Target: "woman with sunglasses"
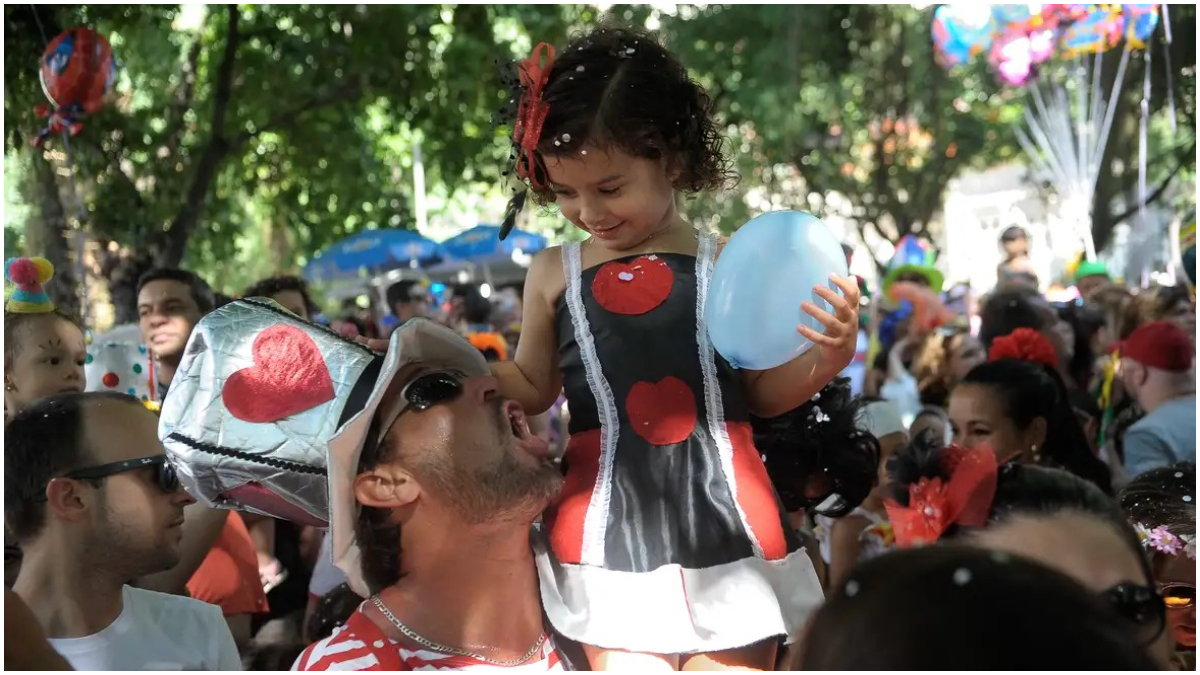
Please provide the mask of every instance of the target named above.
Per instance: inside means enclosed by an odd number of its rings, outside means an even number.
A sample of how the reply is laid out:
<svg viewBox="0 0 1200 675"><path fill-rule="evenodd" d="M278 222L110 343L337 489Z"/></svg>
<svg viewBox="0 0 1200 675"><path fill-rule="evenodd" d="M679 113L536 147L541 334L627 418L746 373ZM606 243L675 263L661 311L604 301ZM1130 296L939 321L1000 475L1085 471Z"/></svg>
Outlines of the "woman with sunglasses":
<svg viewBox="0 0 1200 675"><path fill-rule="evenodd" d="M1196 595L1195 500L1196 475L1194 464L1185 462L1143 473L1133 479L1120 493L1120 502L1150 558L1156 582L1167 608L1167 620L1178 652L1189 653L1193 668L1196 643Z"/></svg>
<svg viewBox="0 0 1200 675"><path fill-rule="evenodd" d="M1153 574L1137 536L1116 502L1089 482L1063 470L1011 463L997 468L993 454L986 449L966 450L951 446L945 448L928 436L916 439L887 466L893 487L893 500L886 504L898 545L954 541L1035 560L1075 578L1099 596L1128 621L1128 628L1147 654L1165 668L1170 660L1170 642L1166 632L1166 609L1157 592ZM906 529L909 521L926 526L915 535ZM937 501L949 493L959 496L949 502ZM930 485L936 479L942 486Z"/></svg>

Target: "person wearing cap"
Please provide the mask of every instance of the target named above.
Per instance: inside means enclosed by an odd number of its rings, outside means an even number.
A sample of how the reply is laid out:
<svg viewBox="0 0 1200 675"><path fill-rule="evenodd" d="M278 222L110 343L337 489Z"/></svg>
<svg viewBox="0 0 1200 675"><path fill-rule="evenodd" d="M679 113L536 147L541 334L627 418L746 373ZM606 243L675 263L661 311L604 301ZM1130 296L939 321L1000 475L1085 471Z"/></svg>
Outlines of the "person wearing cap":
<svg viewBox="0 0 1200 675"><path fill-rule="evenodd" d="M1122 383L1127 391L1147 415L1127 429L1124 439L1125 471L1131 478L1149 470L1167 466L1182 461L1195 462L1197 413L1196 405L1193 343L1189 336L1173 324L1162 320L1141 325L1120 345Z"/></svg>
<svg viewBox="0 0 1200 675"><path fill-rule="evenodd" d="M883 293L886 297L894 282L907 282L929 287L935 293L940 293L944 283L944 275L936 266L937 252L929 242L910 235L902 238L896 245L894 255L888 264L882 287Z"/></svg>
<svg viewBox="0 0 1200 675"><path fill-rule="evenodd" d="M543 619L537 571L529 528L562 487L562 474L551 458L547 444L529 430L524 412L516 402L502 398L482 354L462 336L425 318L405 322L392 337L374 392L363 410L329 441L331 556L356 592L367 599L336 634L312 645L295 661L294 670L396 670L516 667L531 671L563 670L563 659Z"/></svg>
<svg viewBox="0 0 1200 675"><path fill-rule="evenodd" d="M1111 277L1104 263L1097 261L1083 261L1078 266L1074 274L1075 285L1081 297L1086 301L1090 301L1098 291L1108 286L1111 282Z"/></svg>

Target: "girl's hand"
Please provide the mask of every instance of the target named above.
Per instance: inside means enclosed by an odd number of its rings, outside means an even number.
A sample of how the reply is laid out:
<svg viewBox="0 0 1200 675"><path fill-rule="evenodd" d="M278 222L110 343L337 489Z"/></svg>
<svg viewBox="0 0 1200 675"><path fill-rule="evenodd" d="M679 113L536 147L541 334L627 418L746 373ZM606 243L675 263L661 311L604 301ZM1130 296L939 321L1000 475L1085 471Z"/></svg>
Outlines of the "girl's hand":
<svg viewBox="0 0 1200 675"><path fill-rule="evenodd" d="M805 312L817 320L824 328L823 333L801 324L796 330L820 348L823 363L835 364L839 370L849 364L853 359L856 349L859 324L858 312L860 293L857 282L851 277L842 277L832 274L830 279L842 292L842 296L827 286L814 286L814 292L829 303L834 311L834 315L805 300L801 307Z"/></svg>

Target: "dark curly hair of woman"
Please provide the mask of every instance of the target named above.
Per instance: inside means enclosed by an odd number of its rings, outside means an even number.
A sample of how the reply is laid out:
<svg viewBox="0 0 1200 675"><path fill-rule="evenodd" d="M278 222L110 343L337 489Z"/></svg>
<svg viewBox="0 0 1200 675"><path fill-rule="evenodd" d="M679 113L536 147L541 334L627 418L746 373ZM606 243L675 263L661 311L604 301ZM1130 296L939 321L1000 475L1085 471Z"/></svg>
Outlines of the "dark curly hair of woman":
<svg viewBox="0 0 1200 675"><path fill-rule="evenodd" d="M880 447L877 439L859 427L858 421L863 403L852 396L848 378L837 378L824 387L814 398L796 409L775 418L751 418L756 448L763 453L768 474L786 510L792 512L804 509L814 509L827 516L839 517L858 507L874 487L878 478Z"/></svg>
<svg viewBox="0 0 1200 675"><path fill-rule="evenodd" d="M736 179L727 152L727 144L714 121L712 100L674 55L665 49L654 35L644 30L607 24L574 38L558 55L551 69L541 97L549 109L538 142L535 171L545 172L543 156L574 156L590 148L619 150L636 157L664 161L679 192L694 193L726 187ZM544 204L555 200L548 187L536 189L535 198Z"/></svg>

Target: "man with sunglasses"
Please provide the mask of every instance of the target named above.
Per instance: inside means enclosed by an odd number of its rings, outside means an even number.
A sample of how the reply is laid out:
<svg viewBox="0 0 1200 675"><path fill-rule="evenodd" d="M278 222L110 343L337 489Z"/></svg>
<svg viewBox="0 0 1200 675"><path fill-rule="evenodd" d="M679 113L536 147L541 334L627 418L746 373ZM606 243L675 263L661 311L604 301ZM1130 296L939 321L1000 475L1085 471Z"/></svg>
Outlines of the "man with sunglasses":
<svg viewBox="0 0 1200 675"><path fill-rule="evenodd" d="M414 319L401 326L392 339L376 389L363 411L330 441L329 461L332 555L356 592L367 599L336 634L309 647L295 663L295 670L396 670L519 667L526 671L563 670L563 659L543 617L537 572L530 539L531 525L561 487L562 477L544 441L531 433L520 405L501 397L482 354L460 335L427 319Z"/></svg>
<svg viewBox="0 0 1200 675"><path fill-rule="evenodd" d="M179 562L185 507L195 501L184 492L157 436L157 417L132 397L111 392L56 394L19 413L5 428L5 521L24 551L25 560L13 590L30 606L52 645L76 670L240 670L238 652L218 607L187 598L130 587L131 580L171 568Z"/></svg>

